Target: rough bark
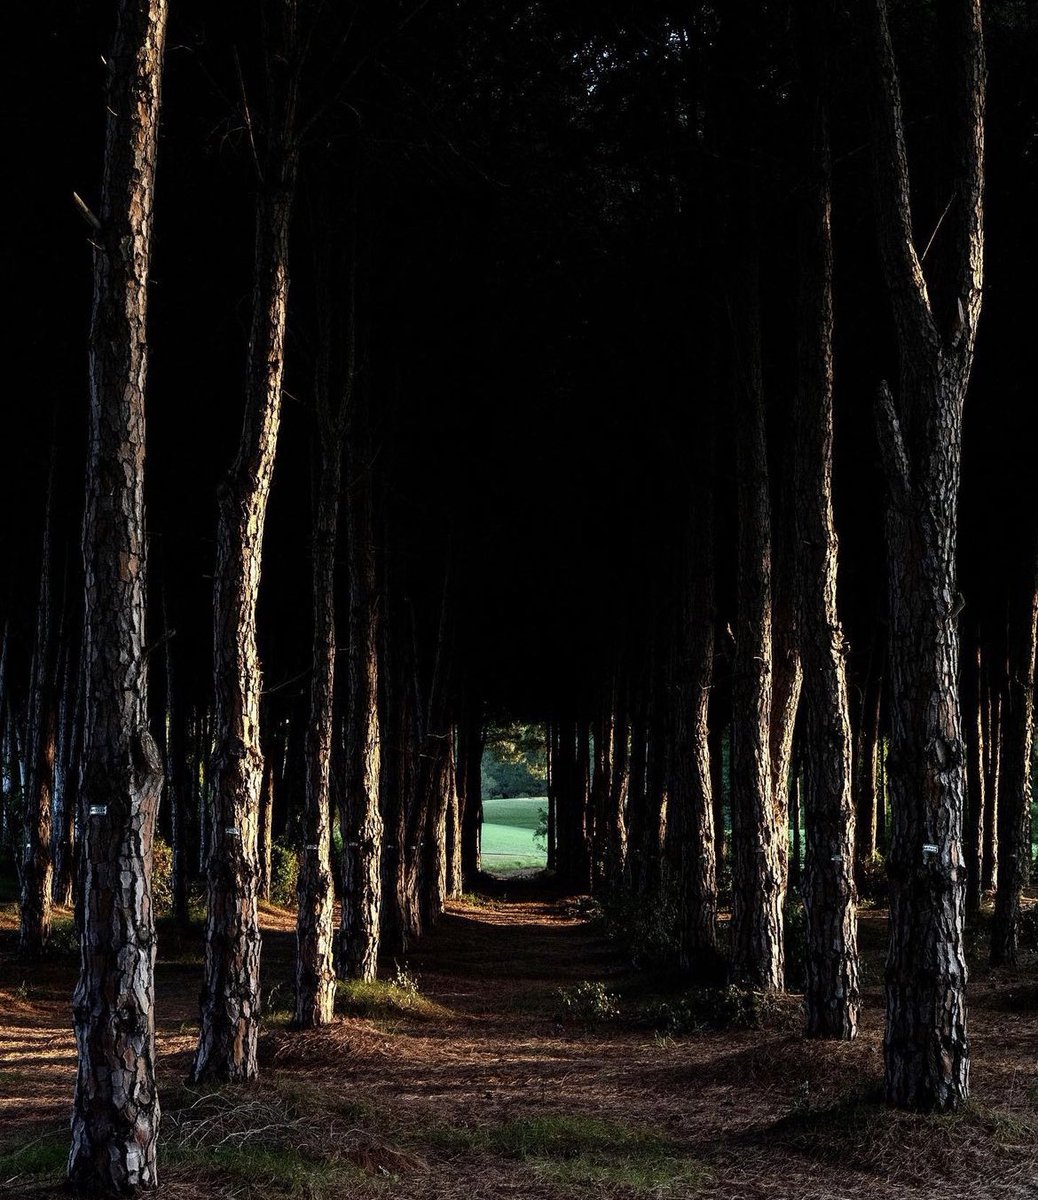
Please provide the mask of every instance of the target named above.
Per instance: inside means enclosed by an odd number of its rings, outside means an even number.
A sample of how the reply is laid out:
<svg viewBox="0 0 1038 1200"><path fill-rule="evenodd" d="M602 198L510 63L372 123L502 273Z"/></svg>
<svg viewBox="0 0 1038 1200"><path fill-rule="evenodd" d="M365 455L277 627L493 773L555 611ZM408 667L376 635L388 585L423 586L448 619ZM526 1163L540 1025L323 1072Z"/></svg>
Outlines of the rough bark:
<svg viewBox="0 0 1038 1200"><path fill-rule="evenodd" d="M261 675L256 642L256 617L264 527L281 415L285 328L289 285L288 248L297 159L294 131L296 102L295 4L281 4L277 21L268 23L268 91L271 109L256 204L252 316L247 358L244 421L236 459L218 494L217 548L213 595L214 631L214 742L211 763L212 813L207 872L206 946L199 1040L191 1073L192 1081L245 1081L258 1076L257 1044L261 1009L259 970L261 940L258 921L258 817L263 768L259 721Z"/></svg>
<svg viewBox="0 0 1038 1200"><path fill-rule="evenodd" d="M991 965L1016 965L1018 956L1021 895L1030 877L1032 796L1031 789L1031 769L1034 735L1034 697L1036 641L1038 634L1038 558L1032 548L1020 580L1012 590L1009 627L1008 683L1003 723L1003 781L998 820L1000 864L991 937Z"/></svg>
<svg viewBox="0 0 1038 1200"><path fill-rule="evenodd" d="M740 982L762 990L782 990L784 974L783 919L786 856L785 800L775 801L772 744L772 586L771 519L761 355L757 266L752 251L744 250L736 268L736 285L733 308L736 372L735 434L737 467L737 593L733 671L732 838L733 892L732 917L733 975Z"/></svg>
<svg viewBox="0 0 1038 1200"><path fill-rule="evenodd" d="M83 546L85 593L83 648L84 729L81 801L84 815L80 890L81 969L72 1004L78 1056L68 1173L72 1186L86 1193L125 1195L156 1185L156 1152L160 1112L155 1079L154 1010L155 933L151 891L154 828L164 775L156 745L147 729L147 662L145 620L144 393L147 365L146 316L161 75L167 14L165 0L122 0L108 66L104 176L98 229L94 230L94 283L90 333L90 403Z"/></svg>
<svg viewBox="0 0 1038 1200"><path fill-rule="evenodd" d="M882 802L880 791L880 729L882 680L878 672L870 672L862 698L856 752L854 758L855 811L855 857L858 881L862 878L865 866L879 849L880 841Z"/></svg>
<svg viewBox="0 0 1038 1200"><path fill-rule="evenodd" d="M369 980L375 978L380 937L383 822L379 801L381 750L378 704L378 604L373 539L372 501L366 409L361 409L349 432L348 457L350 480L347 507L347 555L350 584L349 611L349 668L346 706L347 770L345 807L341 816L344 842L342 923L339 935L341 968L346 977Z"/></svg>
<svg viewBox="0 0 1038 1200"><path fill-rule="evenodd" d="M880 387L877 414L889 496L887 511L891 741L888 763L893 832L888 860L891 883L891 932L887 966L886 1093L890 1103L918 1109L954 1110L966 1101L969 1089L969 1048L966 1029L964 922L965 880L962 842L965 795L965 761L958 694L959 651L956 543L963 407L971 371L982 296L983 254L983 120L985 72L980 0L950 0L938 12L948 56L942 76L950 101L947 125L952 203L936 244L932 274L942 285L932 294L914 238L900 89L885 0L868 0L874 67L873 139L877 220L881 256L898 339L900 374L897 396L885 383Z"/></svg>
<svg viewBox="0 0 1038 1200"><path fill-rule="evenodd" d="M801 209L798 383L795 401L793 471L797 636L804 677L803 805L807 837L804 866L803 891L806 925L806 1028L809 1036L852 1039L857 1033L859 998L855 869L855 817L852 778L852 745L843 633L837 609L838 544L832 505L833 417L833 264L831 218L831 165L828 104L828 67L821 7L812 5L803 15L801 51L809 142L807 179Z"/></svg>

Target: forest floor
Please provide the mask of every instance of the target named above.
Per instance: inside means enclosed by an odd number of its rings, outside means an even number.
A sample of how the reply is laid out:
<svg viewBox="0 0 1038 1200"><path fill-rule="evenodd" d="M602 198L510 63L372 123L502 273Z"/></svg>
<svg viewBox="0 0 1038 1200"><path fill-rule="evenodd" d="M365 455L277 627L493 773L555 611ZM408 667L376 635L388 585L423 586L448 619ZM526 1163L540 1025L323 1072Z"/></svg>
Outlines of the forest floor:
<svg viewBox="0 0 1038 1200"><path fill-rule="evenodd" d="M797 996L766 1006L756 1027L703 1028L676 1037L660 1030L681 1004L668 983L635 972L583 900L550 894L535 881L508 881L454 904L401 969L386 963L387 983L342 989L339 1020L320 1032L299 1033L288 1028L294 942L291 913L267 907L264 912L264 992L269 1014L261 1044L262 1082L249 1088L194 1089L184 1085L196 1036L201 934L163 934L158 962L158 1032L163 1119L160 1196L259 1199L271 1197L448 1200L674 1197L721 1198L1038 1198L1038 968L1033 953L1018 972L975 970L970 987L974 1098L966 1111L946 1118L891 1112L881 1104L882 955L886 913L861 913L866 986L861 1035L853 1044L821 1044L804 1040ZM69 997L76 969L66 928L46 961L28 966L14 955L13 911L0 909L0 1196L55 1195L63 1171L74 1066Z"/></svg>

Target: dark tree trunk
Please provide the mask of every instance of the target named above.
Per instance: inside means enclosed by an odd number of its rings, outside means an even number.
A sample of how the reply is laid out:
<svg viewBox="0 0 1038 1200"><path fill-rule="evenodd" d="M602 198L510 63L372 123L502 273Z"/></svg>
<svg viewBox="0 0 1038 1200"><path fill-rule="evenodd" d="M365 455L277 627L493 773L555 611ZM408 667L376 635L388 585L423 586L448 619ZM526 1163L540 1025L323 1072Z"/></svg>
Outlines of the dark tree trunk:
<svg viewBox="0 0 1038 1200"><path fill-rule="evenodd" d="M624 871L625 887L631 897L641 893L645 871L644 852L646 814L646 778L648 758L648 738L645 689L648 683L647 673L643 673L641 683L633 699L627 809L628 813L627 832L628 845Z"/></svg>
<svg viewBox="0 0 1038 1200"><path fill-rule="evenodd" d="M720 879L727 863L726 832L725 813L726 809L725 762L725 729L716 699L718 692L716 684L711 690L709 741L709 750L715 846L714 852L716 877Z"/></svg>
<svg viewBox="0 0 1038 1200"><path fill-rule="evenodd" d="M732 918L733 974L738 981L762 990L782 990L784 977L783 922L786 858L785 798L775 799L773 765L782 755L772 756L772 730L785 728L772 722L772 676L771 517L761 356L757 263L751 252L745 251L736 266L737 284L733 316L737 369L735 419L738 500L737 567L737 608L733 670L732 839L733 889Z"/></svg>
<svg viewBox="0 0 1038 1200"><path fill-rule="evenodd" d="M80 734L82 712L79 659L69 643L58 703L58 732L55 764L52 842L53 870L52 895L55 904L71 908L74 898L74 870L75 830L78 801Z"/></svg>
<svg viewBox="0 0 1038 1200"><path fill-rule="evenodd" d="M275 779L277 773L275 763L268 760L265 765L260 802L260 812L258 826L258 866L259 870L258 893L260 899L269 902L272 894L272 869L273 817L275 797Z"/></svg>
<svg viewBox="0 0 1038 1200"><path fill-rule="evenodd" d="M383 820L379 801L381 752L378 704L379 672L378 648L379 644L377 591L373 539L372 493L367 408L356 408L348 438L349 498L346 516L347 552L350 584L349 607L349 668L346 704L346 742L347 768L345 805L340 815L344 843L342 924L339 935L340 969L347 978L374 980L379 949L382 899Z"/></svg>
<svg viewBox="0 0 1038 1200"><path fill-rule="evenodd" d="M94 233L94 288L90 332L90 409L83 544L85 592L83 659L85 706L81 798L83 817L79 914L81 969L72 1004L78 1057L68 1173L72 1186L86 1193L124 1195L156 1185L156 1150L160 1115L155 1076L154 970L155 936L151 889L154 829L164 775L157 748L147 729L147 661L145 619L144 392L147 364L146 317L160 88L166 21L166 0L122 0L108 66L105 160L99 227Z"/></svg>
<svg viewBox="0 0 1038 1200"><path fill-rule="evenodd" d="M55 450L52 451L46 496L41 556L39 603L31 672L27 729L27 760L22 853L21 857L19 951L27 955L40 955L50 937L52 896L52 805L54 785L57 731L56 726L52 578L52 534Z"/></svg>
<svg viewBox="0 0 1038 1200"><path fill-rule="evenodd" d="M880 733L882 678L878 672L872 671L866 680L862 700L854 766L855 804L855 856L858 881L862 879L866 865L880 849L883 806L880 784Z"/></svg>
<svg viewBox="0 0 1038 1200"><path fill-rule="evenodd" d="M982 896L984 833L986 804L985 798L984 745L981 700L981 649L979 640L971 650L962 667L962 700L964 739L966 748L967 796L967 809L965 833L965 850L967 879L966 912L974 916L980 911Z"/></svg>
<svg viewBox="0 0 1038 1200"><path fill-rule="evenodd" d="M311 556L313 623L312 664L309 717L306 730L305 805L297 887L296 967L295 1023L302 1028L314 1028L329 1023L333 1016L336 982L334 950L334 887L331 866L331 773L334 720L333 702L336 674L335 601L335 568L342 452L341 420L336 420L326 372L317 389L317 429L312 441L313 485L313 526ZM325 343L331 330L323 330Z"/></svg>
<svg viewBox="0 0 1038 1200"><path fill-rule="evenodd" d="M470 702L459 725L458 736L458 771L462 805L461 828L461 868L464 887L472 887L481 872L482 788L482 770L483 734L482 717L478 706Z"/></svg>
<svg viewBox="0 0 1038 1200"><path fill-rule="evenodd" d="M943 43L950 49L943 76L950 100L948 127L950 186L955 201L943 225L930 276L941 286L930 288L914 238L900 89L885 0L870 0L875 86L873 137L877 220L881 255L901 354L898 396L884 383L879 390L878 421L889 494L887 514L891 743L888 764L893 823L888 865L891 882L891 932L887 965L886 1094L891 1103L917 1109L954 1110L969 1097L969 1049L966 1030L964 919L965 879L962 843L965 797L965 762L958 694L960 609L955 560L963 411L982 300L983 225L982 221L984 58L980 0L952 0L938 9Z"/></svg>
<svg viewBox="0 0 1038 1200"><path fill-rule="evenodd" d="M1038 632L1038 559L1032 549L1020 579L1012 590L1010 601L1008 683L1002 731L1003 779L998 822L1000 865L991 938L991 965L1017 965L1021 894L1029 879L1031 851L1031 767L1034 738L1034 701L1036 636Z"/></svg>
<svg viewBox="0 0 1038 1200"><path fill-rule="evenodd" d="M173 915L178 924L185 927L188 917L187 859L185 837L184 773L186 754L184 720L176 689L173 649L173 633L169 621L166 587L164 582L162 593L162 610L165 644L165 674L166 694L165 717L165 778L166 800L170 814L172 863L171 882Z"/></svg>
<svg viewBox="0 0 1038 1200"><path fill-rule="evenodd" d="M257 1044L261 1009L259 969L261 941L258 919L258 817L264 766L259 734L261 675L256 642L256 617L264 527L280 422L288 289L288 246L296 173L295 116L297 75L294 1L289 0L266 25L270 122L256 205L252 317L247 360L244 421L235 463L219 491L216 565L214 575L214 742L211 763L212 816L207 871L206 947L199 1041L191 1073L192 1081L246 1081L258 1076Z"/></svg>
<svg viewBox="0 0 1038 1200"><path fill-rule="evenodd" d="M832 501L833 417L833 273L827 59L823 6L820 2L802 15L802 58L809 146L807 179L801 211L798 382L794 411L793 476L797 631L804 676L803 802L807 835L803 887L806 928L806 1002L808 1036L850 1039L856 1035L859 1005L855 864L855 818L852 779L852 747L843 633L837 607L838 546Z"/></svg>
<svg viewBox="0 0 1038 1200"><path fill-rule="evenodd" d="M993 893L997 890L999 869L998 813L1000 805L1001 779L1002 713L1003 706L1001 691L994 685L992 665L988 663L983 685L984 689L981 713L984 754L984 815L982 869L982 893Z"/></svg>
<svg viewBox="0 0 1038 1200"><path fill-rule="evenodd" d="M681 585L685 597L676 639L677 653L673 673L673 743L669 793L670 832L678 841L678 960L683 971L711 978L716 972L717 889L708 727L709 701L713 675L714 641L714 579L712 529L713 514L708 485L698 500L691 525L684 580Z"/></svg>

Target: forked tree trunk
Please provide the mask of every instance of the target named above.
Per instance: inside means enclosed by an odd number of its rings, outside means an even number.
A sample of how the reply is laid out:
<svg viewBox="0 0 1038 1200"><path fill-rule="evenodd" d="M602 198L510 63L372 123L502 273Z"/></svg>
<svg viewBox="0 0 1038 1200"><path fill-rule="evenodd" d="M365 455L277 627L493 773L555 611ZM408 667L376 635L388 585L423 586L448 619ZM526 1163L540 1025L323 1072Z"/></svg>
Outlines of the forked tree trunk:
<svg viewBox="0 0 1038 1200"><path fill-rule="evenodd" d="M258 1074L257 1046L261 1008L259 968L261 941L258 919L258 818L263 769L259 719L261 675L256 642L256 617L264 526L280 421L288 288L288 246L297 161L294 130L296 97L295 3L280 5L279 34L268 25L268 91L272 110L267 149L257 196L251 329L248 348L244 421L236 459L219 492L216 565L214 575L214 743L211 764L212 819L207 870L206 946L199 1040L190 1078L195 1082L253 1080Z"/></svg>
<svg viewBox="0 0 1038 1200"><path fill-rule="evenodd" d="M855 863L855 818L852 779L852 745L843 633L837 607L838 545L832 506L833 421L833 268L831 221L831 165L828 104L828 75L824 6L820 1L802 15L802 60L809 138L808 171L801 216L798 384L795 402L793 470L797 634L804 674L803 802L807 835L803 887L806 927L806 1020L808 1036L850 1039L856 1036L859 1004Z"/></svg>
<svg viewBox="0 0 1038 1200"><path fill-rule="evenodd" d="M772 592L771 517L761 356L757 264L746 250L737 266L737 288L733 316L737 368L735 419L738 500L736 633L733 669L732 840L733 892L732 915L733 976L740 982L762 990L782 990L784 977L783 922L786 859L785 798L775 801L772 744Z"/></svg>
<svg viewBox="0 0 1038 1200"><path fill-rule="evenodd" d="M46 496L41 556L39 604L32 663L27 730L27 785L25 789L23 843L21 856L19 949L22 954L39 955L50 938L52 895L52 808L56 752L55 673L53 639L52 552L52 530L55 453L53 449Z"/></svg>
<svg viewBox="0 0 1038 1200"><path fill-rule="evenodd" d="M1003 723L1003 783L999 813L1000 866L991 937L991 965L1017 965L1021 894L1030 877L1032 796L1031 787L1031 770L1034 736L1034 697L1036 641L1038 634L1038 563L1033 548L1011 595L1008 686Z"/></svg>
<svg viewBox="0 0 1038 1200"><path fill-rule="evenodd" d="M156 1152L160 1112L155 1077L154 969L155 933L151 891L154 829L164 775L156 745L147 728L147 657L145 619L144 392L147 365L146 318L160 87L166 24L166 0L122 0L108 69L105 162L99 228L94 231L94 287L90 334L90 409L83 544L85 595L83 644L84 732L81 802L84 816L79 913L81 969L72 1004L78 1057L68 1174L73 1187L87 1194L124 1195L157 1185Z"/></svg>
<svg viewBox="0 0 1038 1200"><path fill-rule="evenodd" d="M869 0L875 83L873 139L879 244L898 337L901 370L897 397L885 383L879 392L878 421L889 494L887 513L891 743L888 766L892 810L890 939L887 965L886 1092L889 1102L914 1109L953 1111L967 1100L969 1087L964 930L965 877L962 844L965 803L965 760L958 693L959 651L956 542L963 413L982 299L983 251L983 120L985 73L980 0L951 0L937 10L948 61L942 64L948 96L949 172L952 200L941 230L930 275L940 284L932 293L915 245L899 80L884 0Z"/></svg>

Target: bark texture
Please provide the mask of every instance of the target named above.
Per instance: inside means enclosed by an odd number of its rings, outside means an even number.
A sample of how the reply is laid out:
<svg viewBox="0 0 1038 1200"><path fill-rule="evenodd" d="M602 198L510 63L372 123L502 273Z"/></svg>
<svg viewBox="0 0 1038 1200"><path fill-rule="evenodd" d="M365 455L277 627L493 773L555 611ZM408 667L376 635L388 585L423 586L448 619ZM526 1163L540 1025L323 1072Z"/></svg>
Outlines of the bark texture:
<svg viewBox="0 0 1038 1200"><path fill-rule="evenodd" d="M949 0L938 12L947 61L943 62L952 202L935 246L930 286L914 241L909 176L899 82L885 0L868 0L874 64L873 140L879 244L898 337L900 373L897 395L883 383L877 406L882 455L890 493L887 511L891 744L887 765L892 809L892 835L888 862L891 881L891 933L887 965L886 1094L892 1104L924 1110L954 1110L964 1103L969 1093L969 1045L966 1033L963 822L965 803L965 763L958 693L959 649L956 543L963 407L971 371L983 285L983 121L985 74L980 0Z"/></svg>
<svg viewBox="0 0 1038 1200"><path fill-rule="evenodd" d="M827 55L822 5L812 4L803 15L801 54L809 135L808 172L801 213L798 384L795 402L793 472L797 631L804 678L803 808L807 835L803 880L807 978L805 999L808 1036L852 1039L857 1031L859 1000L855 867L855 819L852 780L852 745L843 633L837 609L838 544L832 505L833 412L833 270L831 218L831 168L828 107Z"/></svg>
<svg viewBox="0 0 1038 1200"><path fill-rule="evenodd" d="M297 158L294 136L296 100L295 4L280 5L277 20L268 26L268 88L271 110L256 205L252 314L247 359L244 422L236 459L218 494L217 550L214 577L214 742L211 760L212 816L207 867L206 949L199 1039L191 1074L193 1081L245 1081L259 1075L256 1053L261 1007L259 971L261 941L258 920L258 819L263 770L259 720L261 677L256 641L256 617L264 527L281 415L284 342L289 284L288 247Z"/></svg>
<svg viewBox="0 0 1038 1200"><path fill-rule="evenodd" d="M154 1010L155 929L151 890L154 826L164 776L156 745L147 729L147 660L145 630L144 393L147 365L146 314L161 76L167 14L165 0L124 0L119 7L108 78L104 177L94 260L94 290L90 334L90 406L83 546L85 589L83 664L85 705L81 798L84 816L80 895L81 969L72 1004L78 1057L68 1174L73 1187L84 1192L123 1196L156 1185L156 1152L160 1112L155 1077Z"/></svg>

